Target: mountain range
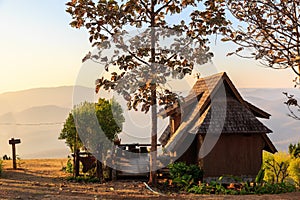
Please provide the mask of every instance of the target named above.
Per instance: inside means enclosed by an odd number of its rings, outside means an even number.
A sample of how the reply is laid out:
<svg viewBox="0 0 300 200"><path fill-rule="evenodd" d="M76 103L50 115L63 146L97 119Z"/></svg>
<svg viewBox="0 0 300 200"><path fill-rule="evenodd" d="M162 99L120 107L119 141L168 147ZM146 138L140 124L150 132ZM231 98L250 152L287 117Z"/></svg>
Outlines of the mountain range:
<svg viewBox="0 0 300 200"><path fill-rule="evenodd" d="M69 153L69 149L62 140L57 140L64 122L72 108L74 86L62 86L62 87L42 88L11 92L0 94L0 156L5 154L10 155L11 151L8 141L12 137L21 139L21 144L17 144L17 154L22 158L49 158L66 157ZM269 134L269 136L279 151L287 151L288 144L300 141L300 121L293 119L287 115L289 112L284 102L288 99L281 93L286 92L300 98L300 90L296 89L276 88L272 89L268 88L242 88L238 90L245 99L263 110L271 114L271 119L261 121L274 132ZM150 117L141 112L124 112L125 119L131 119L126 121L123 131L120 135L122 142L127 143L146 142L150 142L149 136L150 134ZM80 87L76 87L76 90L82 97L92 95L94 90L90 88ZM168 122L164 121L160 121L159 132L161 133ZM126 104L121 103L122 107Z"/></svg>

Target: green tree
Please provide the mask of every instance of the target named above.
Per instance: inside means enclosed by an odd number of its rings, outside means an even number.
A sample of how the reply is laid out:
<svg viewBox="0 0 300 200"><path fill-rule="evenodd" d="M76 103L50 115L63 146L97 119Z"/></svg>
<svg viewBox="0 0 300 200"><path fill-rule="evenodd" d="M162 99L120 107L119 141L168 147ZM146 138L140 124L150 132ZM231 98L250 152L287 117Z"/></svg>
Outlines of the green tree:
<svg viewBox="0 0 300 200"><path fill-rule="evenodd" d="M119 1L113 0L101 0L97 1L89 0L73 0L67 3L67 12L71 14L72 18L71 26L76 28L85 27L88 31L90 35L89 39L93 46L98 47L98 49L108 49L114 46L114 56L103 55L103 50L95 54L89 53L82 61L91 60L104 65L105 69L111 73L110 78L102 77L96 81L96 92L101 88L108 90L114 90L123 96L128 103L128 109L140 110L146 113L151 110L152 121L151 136L150 169L149 184L156 184L157 130L157 104L169 106L177 101L177 95L168 90L164 89L163 85L167 82L167 77L173 77L182 78L187 74L191 74L195 64L203 64L209 61L213 55L209 50L208 43L209 35L216 34L220 31L225 32L228 22L225 18L224 2L221 0L216 1L208 0L204 1L200 0L123 0ZM148 28L128 41L126 37L127 31L133 28L141 28L143 27ZM171 36L178 36L168 48L164 48L158 41ZM185 12L189 12L189 18L185 21L178 22L179 15ZM118 67L117 71L114 67Z"/></svg>
<svg viewBox="0 0 300 200"><path fill-rule="evenodd" d="M71 152L74 152L74 147L79 148L84 147L81 139L78 135L76 128L76 124L75 124L73 115L75 114L82 115L83 113L87 115L96 115L98 120L99 125L104 132L106 137L111 141L116 138L117 134L122 131L122 123L125 121L121 105L117 103L114 99L110 101L100 98L97 103L93 103L85 102L80 105L76 106L69 115L64 124L58 139L62 140L66 140L66 144L70 147ZM87 140L83 142L88 142ZM97 135L97 133L94 134ZM96 141L99 142L101 141Z"/></svg>
<svg viewBox="0 0 300 200"><path fill-rule="evenodd" d="M290 144L289 147L289 154L294 158L300 158L300 142L296 143L298 144Z"/></svg>
<svg viewBox="0 0 300 200"><path fill-rule="evenodd" d="M66 143L69 147L72 153L74 153L76 149L80 148L82 147L82 143L77 133L75 124L73 114L71 113L69 113L68 117L65 122L61 131L60 135L58 139L62 140L66 140Z"/></svg>
<svg viewBox="0 0 300 200"><path fill-rule="evenodd" d="M113 141L122 130L122 124L124 120L123 112L121 106L113 99L109 101L104 99L100 98L97 103L93 103L85 102L79 105L75 106L71 113L69 115L60 134L59 139L65 139L67 144L75 155L74 163L74 167L78 166L78 159L76 159L78 155L76 155L79 148L83 147L89 151L97 155L98 160L101 160L103 146L108 145L103 141ZM98 177L102 175L102 168L98 169L100 166L99 162L97 162ZM78 174L78 169L73 170ZM96 123L93 117L96 117ZM98 127L93 129L92 127Z"/></svg>

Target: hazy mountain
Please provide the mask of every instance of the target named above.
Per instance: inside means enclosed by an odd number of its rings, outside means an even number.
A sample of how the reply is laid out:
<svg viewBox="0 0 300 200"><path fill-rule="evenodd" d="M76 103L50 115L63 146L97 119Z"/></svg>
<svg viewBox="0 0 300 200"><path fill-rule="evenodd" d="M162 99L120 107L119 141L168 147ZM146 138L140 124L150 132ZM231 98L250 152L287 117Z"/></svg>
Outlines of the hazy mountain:
<svg viewBox="0 0 300 200"><path fill-rule="evenodd" d="M57 139L62 128L63 123L68 115L72 107L72 102L73 86L63 86L65 87L45 88L41 88L0 94L0 156L7 154L11 154L11 148L8 144L8 140L13 137L21 139L21 144L17 144L17 152L21 158L50 157L66 157L69 151L63 141ZM82 92L83 96L89 93L90 89L82 87L78 87L76 88Z"/></svg>
<svg viewBox="0 0 300 200"><path fill-rule="evenodd" d="M289 143L296 143L300 141L300 121L293 119L287 115L289 111L287 107L284 103L287 99L282 92L287 92L294 95L300 99L300 90L291 88L282 88L268 89L264 88L260 89L243 89L239 89L240 92L245 99L255 105L272 115L269 120L261 120L264 124L268 126L273 132L269 136L277 148L278 150L282 150L287 151Z"/></svg>
<svg viewBox="0 0 300 200"><path fill-rule="evenodd" d="M51 122L55 123L60 122L64 122L65 119L70 111L70 108L67 108L59 107L55 105L46 105L44 106L32 107L27 109L20 112L11 112L1 115L0 116L0 122L3 123L16 123L21 124L28 123L46 123Z"/></svg>
<svg viewBox="0 0 300 200"><path fill-rule="evenodd" d="M50 105L54 105L59 107L68 108L72 108L73 96L73 91L76 90L78 96L82 96L84 97L93 95L94 90L93 88L89 88L78 86L77 85L75 89L73 86L61 86L63 87L43 88L39 88L20 91L3 93L4 94L0 94L0 114L3 114L11 112L19 112L32 107L38 107Z"/></svg>
<svg viewBox="0 0 300 200"><path fill-rule="evenodd" d="M44 88L32 89L21 91L4 93L0 95L0 114L12 112L19 112L28 108L33 107L43 106L50 105L55 105L60 107L71 108L72 104L72 97L73 87L57 87L55 88Z"/></svg>
<svg viewBox="0 0 300 200"><path fill-rule="evenodd" d="M57 139L63 124L72 107L73 95L73 86L64 86L66 87L42 88L0 94L0 156L6 154L11 155L11 148L7 141L12 137L20 138L22 143L17 146L17 152L21 158L67 157L69 151L64 142ZM300 98L300 90L296 89L267 89L261 88L259 89L245 88L239 90L244 99L264 110L272 115L270 120L261 120L274 132L268 135L279 150L287 150L288 143L297 143L300 139L300 121L295 120L287 116L288 111L285 104L283 103L286 99L282 92L286 91ZM122 142L128 143L141 142L150 142L150 117L140 112L129 112L123 107L127 121L124 127L124 133L121 134ZM76 99L88 97L93 98L94 92L92 88L76 87ZM161 122L159 133L163 131L164 127L168 122ZM55 123L46 125L42 123Z"/></svg>

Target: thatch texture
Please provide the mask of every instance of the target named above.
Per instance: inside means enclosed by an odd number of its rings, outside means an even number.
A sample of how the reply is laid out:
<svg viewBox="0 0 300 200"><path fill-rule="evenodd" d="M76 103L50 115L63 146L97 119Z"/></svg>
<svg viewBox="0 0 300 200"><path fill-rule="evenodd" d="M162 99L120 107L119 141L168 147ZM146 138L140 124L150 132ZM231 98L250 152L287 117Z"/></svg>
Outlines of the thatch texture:
<svg viewBox="0 0 300 200"><path fill-rule="evenodd" d="M172 107L160 112L159 115L163 117L171 116L177 112L183 112L182 115L181 124L175 132L174 134L171 134L169 127L165 130L159 140L163 146L172 150L173 149L180 145L180 141L183 141L187 134L205 134L208 132L220 132L226 134L254 134L252 133L262 134L271 133L272 131L261 123L256 117L269 118L271 115L265 112L244 100L243 99L226 74L227 73L219 73L215 75L199 79L195 84L189 94L180 105L178 103ZM277 150L270 141L265 141L269 146L267 149Z"/></svg>

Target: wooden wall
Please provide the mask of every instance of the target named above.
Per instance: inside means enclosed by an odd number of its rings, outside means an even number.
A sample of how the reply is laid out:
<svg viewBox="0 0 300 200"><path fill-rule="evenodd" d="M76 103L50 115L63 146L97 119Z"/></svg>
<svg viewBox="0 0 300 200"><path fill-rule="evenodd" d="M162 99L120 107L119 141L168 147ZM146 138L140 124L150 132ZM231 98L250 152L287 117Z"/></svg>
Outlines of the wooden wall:
<svg viewBox="0 0 300 200"><path fill-rule="evenodd" d="M173 135L180 125L181 123L181 114L179 113L177 113L171 116L170 117L170 128L171 136Z"/></svg>
<svg viewBox="0 0 300 200"><path fill-rule="evenodd" d="M261 134L222 134L215 146L209 154L202 159L203 168L205 173L205 177L215 177L225 175L237 175L235 176L245 175L256 176L259 171L261 167L262 161L262 151L264 144ZM198 137L202 137L199 134ZM201 138L197 140L201 141Z"/></svg>

